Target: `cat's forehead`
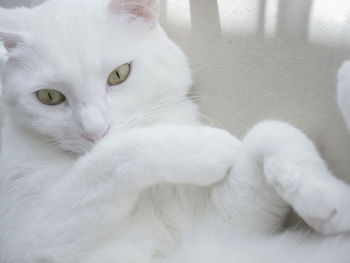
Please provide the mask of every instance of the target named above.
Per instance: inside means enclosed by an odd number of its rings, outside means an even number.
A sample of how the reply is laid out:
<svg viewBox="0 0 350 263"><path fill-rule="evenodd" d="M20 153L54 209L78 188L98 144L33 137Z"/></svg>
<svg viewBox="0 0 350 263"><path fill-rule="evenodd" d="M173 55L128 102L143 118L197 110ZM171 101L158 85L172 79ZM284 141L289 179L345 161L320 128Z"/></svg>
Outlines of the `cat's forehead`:
<svg viewBox="0 0 350 263"><path fill-rule="evenodd" d="M89 58L96 58L109 52L122 51L119 53L127 52L127 48L131 48L136 41L137 37L128 27L126 24L116 23L111 22L106 19L98 18L96 14L95 16L83 16L78 20L73 20L69 19L64 22L51 22L44 24L41 23L33 25L32 34L30 41L35 49L46 51L53 55L57 53L60 55L69 56L72 60L76 57L80 59ZM55 20L60 20L59 18Z"/></svg>
<svg viewBox="0 0 350 263"><path fill-rule="evenodd" d="M127 63L135 57L140 48L144 48L141 42L143 38L141 30L137 32L137 28L128 26L128 25L117 20L113 20L108 17L108 13L103 9L98 12L92 13L83 13L73 18L68 13L60 14L47 12L37 14L37 19L33 22L32 31L28 39L28 44L29 48L24 51L26 55L23 59L28 59L30 64L36 65L42 70L44 66L46 71L51 70L54 75L58 78L66 78L73 77L80 79L89 78L88 74L97 74L101 71L107 70L112 70L120 64Z"/></svg>

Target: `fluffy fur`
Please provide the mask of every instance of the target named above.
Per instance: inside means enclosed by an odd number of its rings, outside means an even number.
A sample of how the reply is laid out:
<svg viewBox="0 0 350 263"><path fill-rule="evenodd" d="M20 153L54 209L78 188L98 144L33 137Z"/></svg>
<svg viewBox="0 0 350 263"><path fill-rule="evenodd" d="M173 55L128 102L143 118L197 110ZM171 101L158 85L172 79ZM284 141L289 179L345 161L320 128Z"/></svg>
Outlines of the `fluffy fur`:
<svg viewBox="0 0 350 263"><path fill-rule="evenodd" d="M256 125L241 142L223 130L205 126L200 123L197 107L187 96L192 83L190 70L184 54L166 35L157 23L158 3L154 0L74 0L52 0L34 9L6 10L0 8L0 37L4 42L9 58L2 73L3 99L5 112L0 163L0 263L63 262L67 263L166 262L293 262L349 262L350 241L347 236L327 238L290 233L278 234L290 205L314 229L325 234L338 234L350 231L350 187L331 175L312 143L301 131L285 123L269 121ZM56 106L43 105L36 97L36 90L49 88L59 90L68 100ZM117 87L106 85L109 73L123 63L132 63L130 78Z"/></svg>

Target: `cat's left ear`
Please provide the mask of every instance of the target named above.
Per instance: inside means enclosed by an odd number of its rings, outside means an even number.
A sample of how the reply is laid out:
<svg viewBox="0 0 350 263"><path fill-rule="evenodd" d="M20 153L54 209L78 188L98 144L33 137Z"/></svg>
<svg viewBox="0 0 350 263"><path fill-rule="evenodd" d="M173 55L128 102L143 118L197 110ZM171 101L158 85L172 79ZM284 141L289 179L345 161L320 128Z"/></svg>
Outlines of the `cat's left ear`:
<svg viewBox="0 0 350 263"><path fill-rule="evenodd" d="M111 0L110 5L109 3L109 8L113 13L129 15L132 19L136 19L140 20L140 19L153 27L157 24L158 20L160 5L159 0Z"/></svg>
<svg viewBox="0 0 350 263"><path fill-rule="evenodd" d="M7 32L0 32L0 42L1 40L4 44L5 49L9 52L19 46L24 44L23 37L18 34L11 33Z"/></svg>
<svg viewBox="0 0 350 263"><path fill-rule="evenodd" d="M24 8L10 9L0 8L0 41L4 42L4 47L9 51L15 48L19 45L24 43L23 39L20 33L26 30L25 22L23 24L23 20L27 18L28 13L28 9Z"/></svg>

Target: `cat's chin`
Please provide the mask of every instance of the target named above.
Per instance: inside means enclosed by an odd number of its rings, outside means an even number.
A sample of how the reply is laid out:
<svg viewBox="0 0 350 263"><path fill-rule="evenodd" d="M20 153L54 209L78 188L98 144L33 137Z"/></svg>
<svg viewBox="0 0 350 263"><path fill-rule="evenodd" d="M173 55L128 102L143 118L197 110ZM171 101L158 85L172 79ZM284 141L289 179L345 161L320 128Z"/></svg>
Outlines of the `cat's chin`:
<svg viewBox="0 0 350 263"><path fill-rule="evenodd" d="M78 143L77 142L71 143L73 142L61 143L59 147L65 151L70 152L77 155L81 155L85 154L90 151L93 148L94 144L93 142L88 140L84 140L84 142Z"/></svg>

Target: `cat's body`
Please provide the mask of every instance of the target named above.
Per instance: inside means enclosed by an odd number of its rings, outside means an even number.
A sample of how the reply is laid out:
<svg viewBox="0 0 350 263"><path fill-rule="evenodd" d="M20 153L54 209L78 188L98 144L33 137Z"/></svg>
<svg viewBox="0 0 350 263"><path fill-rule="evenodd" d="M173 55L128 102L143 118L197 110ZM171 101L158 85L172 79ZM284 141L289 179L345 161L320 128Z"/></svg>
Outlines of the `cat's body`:
<svg viewBox="0 0 350 263"><path fill-rule="evenodd" d="M191 84L191 74L184 55L166 36L156 21L156 1L93 0L88 1L53 0L33 10L0 11L0 31L10 31L0 34L10 55L3 74L3 95L6 113L4 123L0 164L0 263L35 262L80 262L97 263L136 262L141 263L166 260L173 262L210 262L221 257L220 262L259 263L264 256L267 262L278 262L303 258L307 262L349 262L350 241L346 236L322 240L285 234L285 238L267 237L279 230L290 205L315 229L324 233L344 233L350 230L350 188L330 174L313 145L306 136L292 126L274 121L260 123L251 130L242 142L222 130L204 126L200 122L197 107L186 96ZM119 86L106 85L108 75L114 68L125 63L131 64L130 76ZM57 90L65 95L66 100L54 106L45 105L38 100L37 92L48 88ZM296 245L305 238L305 247Z"/></svg>

